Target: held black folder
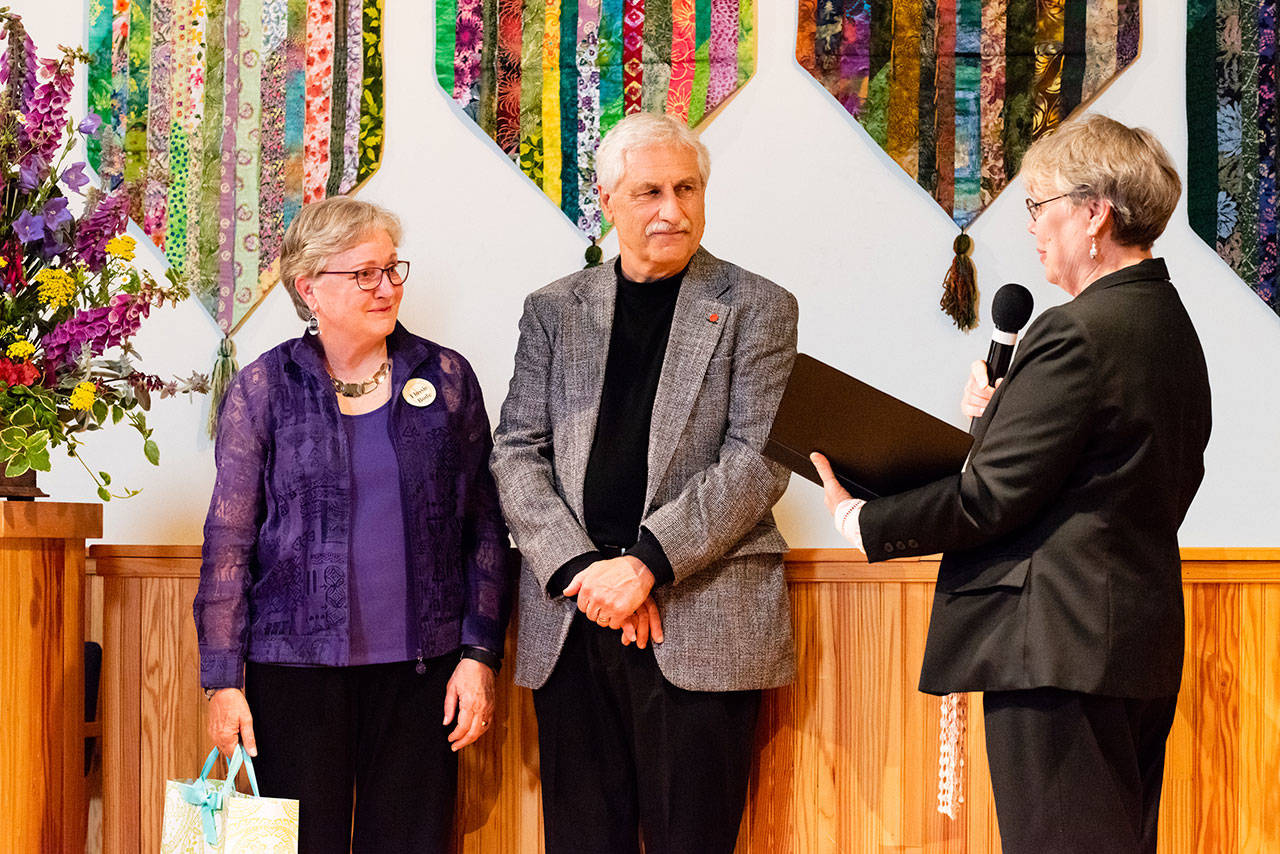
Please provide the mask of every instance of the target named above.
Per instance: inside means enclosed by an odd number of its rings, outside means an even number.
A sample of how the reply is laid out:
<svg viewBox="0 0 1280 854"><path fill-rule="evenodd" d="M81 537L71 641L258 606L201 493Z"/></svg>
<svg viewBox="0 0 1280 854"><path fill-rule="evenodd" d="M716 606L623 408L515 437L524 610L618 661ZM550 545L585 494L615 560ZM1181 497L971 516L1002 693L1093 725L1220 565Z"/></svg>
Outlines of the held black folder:
<svg viewBox="0 0 1280 854"><path fill-rule="evenodd" d="M819 485L821 481L808 456L814 449L826 454L838 479L853 496L868 499L899 493L960 472L973 440L969 434L807 355L798 354L763 454Z"/></svg>

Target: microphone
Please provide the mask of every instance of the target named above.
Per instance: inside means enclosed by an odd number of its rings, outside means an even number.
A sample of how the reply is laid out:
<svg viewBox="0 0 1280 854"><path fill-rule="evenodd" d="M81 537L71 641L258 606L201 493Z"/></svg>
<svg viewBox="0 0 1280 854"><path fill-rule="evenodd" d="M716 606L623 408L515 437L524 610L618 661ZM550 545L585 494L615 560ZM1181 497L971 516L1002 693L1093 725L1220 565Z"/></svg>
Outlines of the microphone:
<svg viewBox="0 0 1280 854"><path fill-rule="evenodd" d="M992 301L993 334L986 361L989 384L994 386L997 380L1005 376L1009 368L1019 333L1031 316L1034 300L1029 290L1020 284L1008 283L999 288ZM978 419L972 417L970 425L971 434L976 426Z"/></svg>
<svg viewBox="0 0 1280 854"><path fill-rule="evenodd" d="M995 294L992 304L992 316L994 328L986 362L990 384L994 385L997 380L1005 376L1010 364L1019 333L1028 321L1033 310L1034 301L1031 292L1020 284L1010 283L1002 286Z"/></svg>

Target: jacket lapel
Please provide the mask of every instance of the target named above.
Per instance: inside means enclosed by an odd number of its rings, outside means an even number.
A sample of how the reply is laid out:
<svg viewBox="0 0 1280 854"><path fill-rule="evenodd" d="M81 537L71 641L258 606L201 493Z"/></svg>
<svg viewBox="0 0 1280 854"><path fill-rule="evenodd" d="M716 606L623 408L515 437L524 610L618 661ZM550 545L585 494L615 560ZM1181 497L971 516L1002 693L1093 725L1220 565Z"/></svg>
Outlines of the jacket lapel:
<svg viewBox="0 0 1280 854"><path fill-rule="evenodd" d="M603 264L588 271L582 282L573 290L578 302L565 318L561 330L564 361L563 370L568 418L564 421L568 434L564 447L569 454L562 471L565 490L578 517L582 518L585 471L594 438L610 341L616 294L616 279L612 264Z"/></svg>
<svg viewBox="0 0 1280 854"><path fill-rule="evenodd" d="M708 364L724 329L730 321L731 306L718 300L730 285L719 273L719 261L701 247L693 258L680 288L652 412L648 456L648 474L646 490L646 507L652 503L656 490L667 470L701 388Z"/></svg>

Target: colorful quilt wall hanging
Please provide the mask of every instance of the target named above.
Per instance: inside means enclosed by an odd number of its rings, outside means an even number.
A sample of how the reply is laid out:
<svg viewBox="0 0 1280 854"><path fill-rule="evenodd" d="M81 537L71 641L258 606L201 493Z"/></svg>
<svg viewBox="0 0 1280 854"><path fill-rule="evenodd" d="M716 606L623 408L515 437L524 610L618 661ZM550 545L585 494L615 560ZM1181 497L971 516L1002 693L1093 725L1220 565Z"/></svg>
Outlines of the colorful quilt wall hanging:
<svg viewBox="0 0 1280 854"><path fill-rule="evenodd" d="M436 0L436 77L443 89L594 244L607 229L599 204L594 158L600 139L622 117L641 110L674 115L695 128L751 78L755 63L753 0ZM588 260L600 257L594 245L588 249Z"/></svg>
<svg viewBox="0 0 1280 854"><path fill-rule="evenodd" d="M964 231L1018 172L1023 154L1033 141L1050 132L1135 60L1139 48L1139 0L799 0L797 59L913 180L929 193L961 229L943 307L962 329L972 328L977 319L972 266L966 256L972 245Z"/></svg>
<svg viewBox="0 0 1280 854"><path fill-rule="evenodd" d="M230 339L278 280L279 254L284 231L302 204L356 189L376 171L381 157L383 131L382 0L87 0L91 62L88 75L89 109L103 119L103 127L89 143L89 158L106 188L128 187L132 198L132 216L179 274L185 276L224 335L214 383L228 381L235 369Z"/></svg>
<svg viewBox="0 0 1280 854"><path fill-rule="evenodd" d="M1276 69L1277 3L1273 0L1189 0L1187 41L1188 215L1193 230L1217 252L1275 313L1280 314L1280 289L1277 285L1277 118Z"/></svg>

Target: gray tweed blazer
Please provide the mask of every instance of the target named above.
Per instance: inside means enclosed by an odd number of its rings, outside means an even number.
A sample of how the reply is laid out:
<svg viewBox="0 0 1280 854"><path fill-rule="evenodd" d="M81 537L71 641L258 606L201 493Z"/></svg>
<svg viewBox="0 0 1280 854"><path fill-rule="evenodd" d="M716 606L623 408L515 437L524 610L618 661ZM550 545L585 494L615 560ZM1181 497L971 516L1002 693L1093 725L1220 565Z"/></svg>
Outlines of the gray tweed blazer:
<svg viewBox="0 0 1280 854"><path fill-rule="evenodd" d="M662 616L665 642L654 647L657 662L668 681L688 690L744 690L779 686L795 678L795 656L782 556L787 547L770 512L786 488L789 471L760 455L794 359L798 310L795 298L780 286L698 249L680 288L654 405L648 455L647 507L643 523L660 542L674 570L674 583L653 591ZM491 461L505 517L522 556L515 682L526 687L542 687L555 666L575 610L575 602L545 592L551 575L568 560L595 548L583 524L583 484L600 402L616 292L615 268L609 263L562 278L526 297L514 372L497 431Z"/></svg>

